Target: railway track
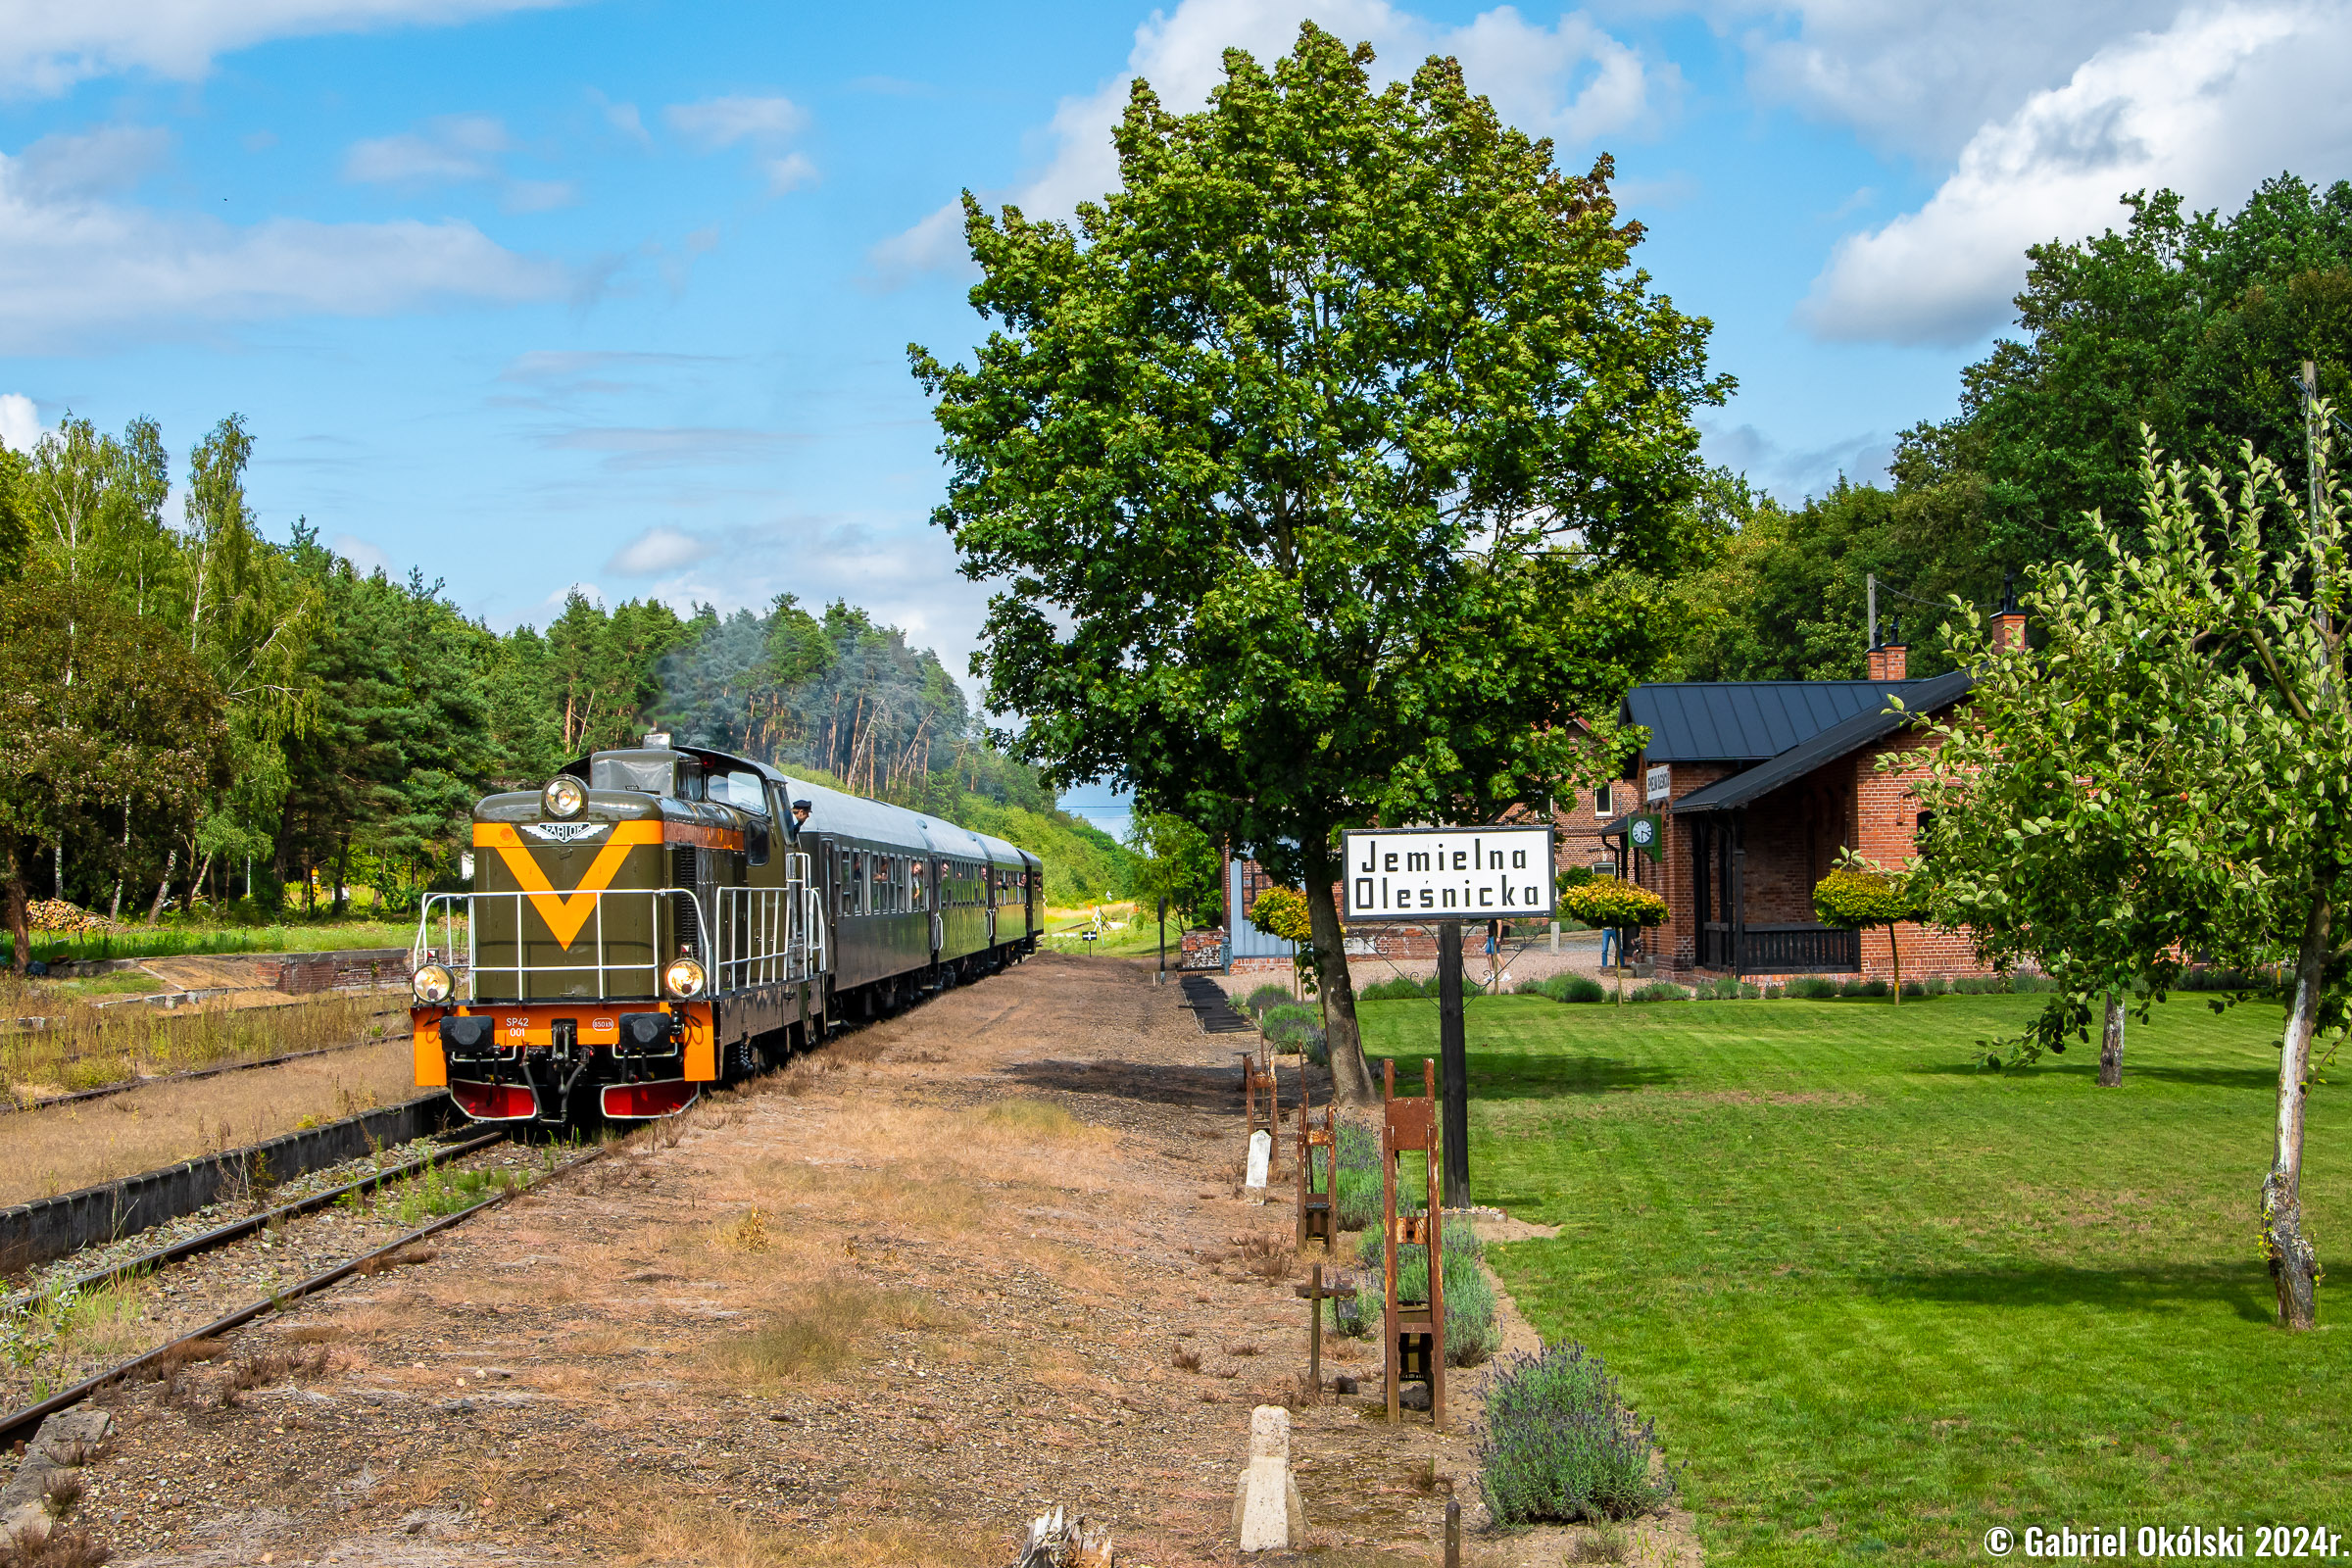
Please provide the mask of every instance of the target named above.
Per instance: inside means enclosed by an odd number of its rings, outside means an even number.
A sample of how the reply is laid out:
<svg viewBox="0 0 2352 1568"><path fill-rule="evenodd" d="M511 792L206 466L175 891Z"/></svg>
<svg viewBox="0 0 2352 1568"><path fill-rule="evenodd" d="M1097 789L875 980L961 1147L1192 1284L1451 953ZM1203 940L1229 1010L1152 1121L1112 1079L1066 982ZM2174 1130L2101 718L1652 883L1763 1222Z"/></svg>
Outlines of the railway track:
<svg viewBox="0 0 2352 1568"><path fill-rule="evenodd" d="M510 1200L537 1190L604 1156L618 1144L594 1146L526 1184L497 1191L482 1200L441 1216L220 1315L199 1327L93 1374L38 1401L0 1416L0 1451L30 1440L48 1416L76 1404L107 1386L131 1377L201 1341L212 1339L302 1298ZM248 1217L72 1281L70 1289L78 1292L142 1277L296 1218L320 1211L346 1199L505 1143L509 1135L503 1129L473 1137L452 1147L270 1211ZM0 1303L0 1317L23 1308L32 1298L24 1295ZM838 1029L828 1040L871 1026L869 1020Z"/></svg>
<svg viewBox="0 0 2352 1568"><path fill-rule="evenodd" d="M132 1376L186 1348L227 1332L272 1310L282 1308L375 1262L389 1258L428 1237L553 1181L603 1156L612 1145L588 1148L533 1180L494 1190L480 1200L439 1216L236 1307L138 1354L102 1369L35 1402L0 1416L0 1449L31 1439L47 1416L71 1407L108 1385ZM164 1269L391 1183L401 1182L509 1141L506 1131L477 1135L460 1144L286 1205L257 1214L74 1281L66 1289L76 1292L153 1276ZM0 1310L21 1310L33 1298L20 1296Z"/></svg>

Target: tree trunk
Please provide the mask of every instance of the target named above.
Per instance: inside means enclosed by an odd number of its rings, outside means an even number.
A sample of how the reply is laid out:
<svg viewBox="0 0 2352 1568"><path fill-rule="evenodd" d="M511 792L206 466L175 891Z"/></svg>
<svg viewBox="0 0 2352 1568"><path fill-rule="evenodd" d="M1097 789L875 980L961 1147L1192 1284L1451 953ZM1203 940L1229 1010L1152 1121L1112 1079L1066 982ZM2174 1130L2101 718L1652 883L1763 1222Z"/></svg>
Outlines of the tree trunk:
<svg viewBox="0 0 2352 1568"><path fill-rule="evenodd" d="M338 919L346 913L346 881L348 873L349 838L346 834L340 842L334 866L335 885L330 913Z"/></svg>
<svg viewBox="0 0 2352 1568"><path fill-rule="evenodd" d="M172 874L176 864L176 848L169 852L163 878L151 906L146 923L152 926L159 922L161 913L168 900Z"/></svg>
<svg viewBox="0 0 2352 1568"><path fill-rule="evenodd" d="M2125 1004L2119 993L2109 992L2106 997L2097 1083L2105 1087L2119 1087L2122 1081L2126 1024Z"/></svg>
<svg viewBox="0 0 2352 1568"><path fill-rule="evenodd" d="M28 899L22 859L22 844L17 835L6 836L5 863L0 863L0 873L5 879L7 922L13 945L13 969L21 976L26 973L30 959L31 944L29 931Z"/></svg>
<svg viewBox="0 0 2352 1568"><path fill-rule="evenodd" d="M2315 1327L2317 1260L2314 1245L2301 1229L2300 1175L2304 1134L2306 1083L2330 938L2331 912L2327 898L2315 895L2298 956L2294 995L2282 1042L2278 1083L2274 1164L2262 1187L2263 1241L2276 1290L2279 1327L2305 1332Z"/></svg>
<svg viewBox="0 0 2352 1568"><path fill-rule="evenodd" d="M130 838L131 816L131 800L126 796L123 812L123 829L122 839L122 862L127 862ZM123 877L119 873L115 887L109 914L110 921L119 921L123 884Z"/></svg>
<svg viewBox="0 0 2352 1568"><path fill-rule="evenodd" d="M183 901L183 911L193 915L196 899L204 892L212 870L214 856L208 852L187 888Z"/></svg>
<svg viewBox="0 0 2352 1568"><path fill-rule="evenodd" d="M1902 982L1900 973L1899 945L1895 923L1890 922L1887 927L1889 938L1890 956L1893 977L1891 1000L1893 1004L1899 1005Z"/></svg>
<svg viewBox="0 0 2352 1568"><path fill-rule="evenodd" d="M1343 931L1332 887L1340 869L1311 840L1303 856L1305 887L1335 1096L1341 1102L1357 1107L1376 1103L1379 1096L1363 1054Z"/></svg>

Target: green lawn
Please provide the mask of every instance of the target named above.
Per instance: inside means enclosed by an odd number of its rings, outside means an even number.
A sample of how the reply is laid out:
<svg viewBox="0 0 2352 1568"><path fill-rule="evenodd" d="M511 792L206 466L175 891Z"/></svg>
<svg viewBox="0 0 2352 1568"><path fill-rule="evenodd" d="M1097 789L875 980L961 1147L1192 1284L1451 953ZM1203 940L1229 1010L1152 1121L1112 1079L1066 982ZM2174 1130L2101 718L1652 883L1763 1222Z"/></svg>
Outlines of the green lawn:
<svg viewBox="0 0 2352 1568"><path fill-rule="evenodd" d="M2270 1285L2257 1250L2256 1190L2269 1156L2278 1009L2253 1004L2217 1018L2199 998L2179 998L2131 1033L2124 1088L2099 1090L2086 1047L2038 1070L1986 1073L1975 1041L2017 1029L2041 999L1996 995L1910 1003L1765 1001L1609 1006L1507 997L1468 1013L1474 1197L1561 1229L1559 1238L1488 1250L1502 1278L1547 1342L1579 1340L1605 1358L1679 1466L1712 1561L1765 1564L1982 1559L1988 1526L2228 1524L2281 1522L2352 1531L2351 1272L2322 1292L2322 1330L2295 1338L2273 1329ZM2352 1229L2344 1097L2323 1085L2310 1105L2304 1193L2324 1262ZM1369 1048L1415 1058L1436 1051L1435 1003L1396 1001L1363 1008Z"/></svg>

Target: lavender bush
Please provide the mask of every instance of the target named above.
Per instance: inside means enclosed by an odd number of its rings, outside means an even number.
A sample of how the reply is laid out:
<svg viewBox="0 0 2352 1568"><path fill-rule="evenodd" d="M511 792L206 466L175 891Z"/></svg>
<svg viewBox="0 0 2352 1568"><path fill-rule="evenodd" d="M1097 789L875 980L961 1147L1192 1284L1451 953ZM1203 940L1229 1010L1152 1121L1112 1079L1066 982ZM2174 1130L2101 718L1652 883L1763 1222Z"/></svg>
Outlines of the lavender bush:
<svg viewBox="0 0 2352 1568"><path fill-rule="evenodd" d="M1654 1423L1634 1418L1619 1402L1616 1383L1599 1359L1574 1344L1553 1348L1540 1356L1518 1356L1501 1366L1488 1385L1486 1430L1480 1446L1481 1489L1493 1517L1501 1524L1629 1518L1661 1506L1676 1490L1669 1470L1653 1478Z"/></svg>
<svg viewBox="0 0 2352 1568"><path fill-rule="evenodd" d="M1382 1208L1381 1147L1379 1131L1359 1121L1342 1120L1337 1129L1337 1174L1333 1188L1339 1229L1361 1231L1378 1223Z"/></svg>

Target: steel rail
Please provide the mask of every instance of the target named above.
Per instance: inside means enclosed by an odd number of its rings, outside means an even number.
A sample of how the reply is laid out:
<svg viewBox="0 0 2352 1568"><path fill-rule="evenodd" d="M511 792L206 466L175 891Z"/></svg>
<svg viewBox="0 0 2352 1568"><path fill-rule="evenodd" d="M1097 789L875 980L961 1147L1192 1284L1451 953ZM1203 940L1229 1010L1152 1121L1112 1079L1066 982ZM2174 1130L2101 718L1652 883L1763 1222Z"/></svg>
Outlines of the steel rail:
<svg viewBox="0 0 2352 1568"><path fill-rule="evenodd" d="M460 1143L449 1145L394 1167L374 1172L361 1179L213 1229L74 1281L71 1289L76 1292L101 1288L233 1242L272 1223L321 1209L344 1198L466 1154L506 1139L510 1135L503 1127ZM40 1293L28 1292L0 1301L0 1317L26 1309Z"/></svg>
<svg viewBox="0 0 2352 1568"><path fill-rule="evenodd" d="M35 1404L0 1416L0 1448L30 1440L47 1416L76 1404L94 1393L158 1362L178 1349L220 1335L342 1280L372 1260L382 1259L424 1239L518 1196L537 1191L564 1175L604 1156L613 1145L590 1150L581 1156L524 1186L497 1193L477 1203L437 1218L378 1248L332 1266L262 1299L236 1309L196 1330L74 1385Z"/></svg>
<svg viewBox="0 0 2352 1568"><path fill-rule="evenodd" d="M104 1388L160 1361L178 1348L219 1336L346 1278L369 1261L387 1257L409 1246L516 1197L534 1192L620 1148L618 1142L589 1150L579 1157L522 1187L502 1191L479 1202L434 1220L373 1250L329 1268L73 1386L37 1403L0 1416L0 1450L32 1438L48 1415L67 1409ZM508 1135L504 1130L452 1151L463 1152ZM302 1200L314 1205L340 1196L340 1191ZM267 1219L267 1215L238 1223L249 1229ZM872 1020L840 1030L843 1034L871 1026Z"/></svg>

